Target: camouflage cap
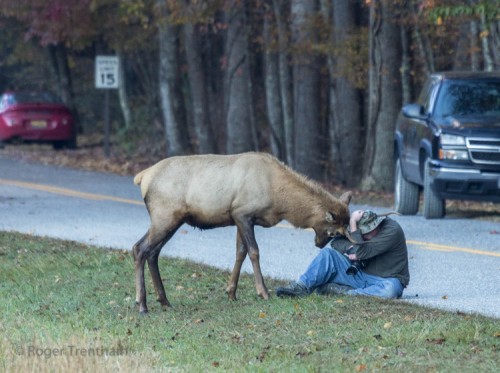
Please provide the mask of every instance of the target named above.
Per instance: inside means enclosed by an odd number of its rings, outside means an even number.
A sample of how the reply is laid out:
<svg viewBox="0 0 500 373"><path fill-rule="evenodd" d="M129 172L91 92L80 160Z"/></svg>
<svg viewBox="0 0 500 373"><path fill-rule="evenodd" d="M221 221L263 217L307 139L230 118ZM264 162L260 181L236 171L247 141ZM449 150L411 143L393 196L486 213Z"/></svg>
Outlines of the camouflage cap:
<svg viewBox="0 0 500 373"><path fill-rule="evenodd" d="M383 216L379 216L374 212L370 210L365 210L361 218L358 223L358 229L360 229L361 234L366 234L372 231L379 226L382 221L387 217Z"/></svg>

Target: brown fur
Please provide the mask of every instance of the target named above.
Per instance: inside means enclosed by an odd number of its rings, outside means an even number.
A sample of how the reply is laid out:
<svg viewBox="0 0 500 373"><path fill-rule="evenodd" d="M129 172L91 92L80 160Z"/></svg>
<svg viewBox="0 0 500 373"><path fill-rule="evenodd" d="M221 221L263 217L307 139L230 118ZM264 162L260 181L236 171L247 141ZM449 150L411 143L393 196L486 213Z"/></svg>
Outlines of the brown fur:
<svg viewBox="0 0 500 373"><path fill-rule="evenodd" d="M254 226L271 227L285 219L296 227L313 228L316 234L315 244L322 248L334 234L343 232L349 220L350 191L337 199L317 184L298 174L269 154L261 153L246 153L234 155L199 155L168 158L137 174L133 182L139 185L151 219L151 225L148 231L134 246L136 281L136 299L142 312L147 312L144 276L144 265L147 261L159 301L162 305L169 306L158 268L158 256L161 249L183 223L204 229L233 225L237 225L236 260L227 289L230 300L236 298L236 290L242 264L248 253L252 263L257 293L267 300L269 296L262 277L259 261L259 251L254 234Z"/></svg>

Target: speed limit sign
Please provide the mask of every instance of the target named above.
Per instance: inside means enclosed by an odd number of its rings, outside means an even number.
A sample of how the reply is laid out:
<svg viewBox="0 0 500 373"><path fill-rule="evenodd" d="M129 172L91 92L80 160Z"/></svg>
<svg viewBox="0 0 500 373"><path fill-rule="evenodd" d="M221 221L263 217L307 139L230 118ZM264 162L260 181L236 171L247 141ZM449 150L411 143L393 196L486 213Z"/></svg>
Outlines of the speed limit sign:
<svg viewBox="0 0 500 373"><path fill-rule="evenodd" d="M95 63L95 84L96 88L101 89L115 89L119 87L119 61L117 56L96 56Z"/></svg>

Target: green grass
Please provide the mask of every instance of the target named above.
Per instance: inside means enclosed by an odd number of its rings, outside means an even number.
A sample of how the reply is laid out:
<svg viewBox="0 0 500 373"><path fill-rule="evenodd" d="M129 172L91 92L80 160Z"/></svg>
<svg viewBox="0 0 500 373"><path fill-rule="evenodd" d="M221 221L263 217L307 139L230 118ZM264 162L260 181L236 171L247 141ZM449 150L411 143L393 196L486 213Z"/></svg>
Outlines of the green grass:
<svg viewBox="0 0 500 373"><path fill-rule="evenodd" d="M147 281L149 316L140 316L134 303L134 273L132 256L127 252L106 250L75 243L12 233L0 232L0 336L0 372L64 372L77 371L100 372L176 371L185 372L222 371L353 372L357 371L464 372L499 372L500 320L480 316L451 313L411 305L401 301L387 301L368 298L311 296L299 299L280 299L275 296L266 302L256 296L252 276L241 276L237 302L229 301L224 292L229 273L177 259L161 259L160 267L169 299L174 307L165 311L156 303L148 273ZM268 288L273 289L279 283L267 278Z"/></svg>

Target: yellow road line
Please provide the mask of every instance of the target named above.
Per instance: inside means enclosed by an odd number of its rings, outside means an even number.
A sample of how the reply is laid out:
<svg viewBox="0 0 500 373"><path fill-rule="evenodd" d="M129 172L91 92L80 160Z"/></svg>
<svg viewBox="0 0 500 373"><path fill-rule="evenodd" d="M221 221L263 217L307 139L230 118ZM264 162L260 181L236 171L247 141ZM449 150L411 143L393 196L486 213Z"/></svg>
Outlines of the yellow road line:
<svg viewBox="0 0 500 373"><path fill-rule="evenodd" d="M417 241L407 240L407 244L415 245L427 250L439 251L448 252L454 252L458 251L461 252L465 252L480 255L484 255L500 257L500 253L488 251L474 249L466 248L462 248L453 246L437 244Z"/></svg>
<svg viewBox="0 0 500 373"><path fill-rule="evenodd" d="M52 186L14 180L0 179L0 184L12 186L16 186L24 188L37 190L61 195L92 200L105 200L123 203L141 205L145 204L141 201L138 201L122 198L105 195L94 194L63 188Z"/></svg>
<svg viewBox="0 0 500 373"><path fill-rule="evenodd" d="M79 198L94 200L105 200L128 204L141 205L145 204L141 201L139 201L105 195L104 195L81 192L69 189L52 186L6 179L0 179L0 184L14 186L62 195ZM444 245L418 241L407 240L408 244L417 246L417 250L419 248L426 250L449 252L464 252L478 255L482 255L500 257L500 253L488 251ZM282 223L277 225L277 227L284 228L293 228L293 225Z"/></svg>

